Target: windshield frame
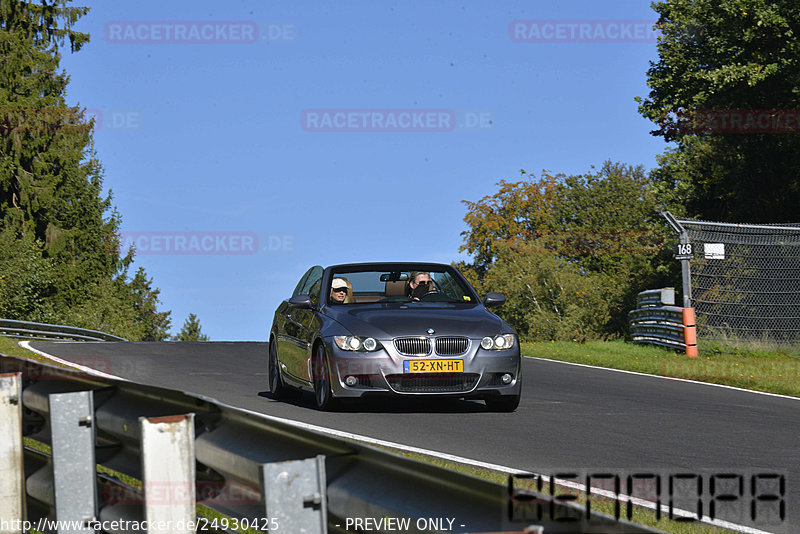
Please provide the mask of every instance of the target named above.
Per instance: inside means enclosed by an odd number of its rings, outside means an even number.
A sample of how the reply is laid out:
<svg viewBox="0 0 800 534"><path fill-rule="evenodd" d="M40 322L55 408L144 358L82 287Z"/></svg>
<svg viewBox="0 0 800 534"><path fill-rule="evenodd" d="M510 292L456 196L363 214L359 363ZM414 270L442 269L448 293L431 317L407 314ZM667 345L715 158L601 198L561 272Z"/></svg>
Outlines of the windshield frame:
<svg viewBox="0 0 800 534"><path fill-rule="evenodd" d="M421 262L400 262L386 263L370 263L344 264L331 266L326 269L323 285L325 293L325 303L336 307L343 306L385 304L403 304L414 303L438 305L451 305L456 304L473 305L481 303L480 297L466 278L453 265ZM417 271L439 273L446 273L460 286L464 295L470 297L470 300L458 301L414 300L404 296L400 296L395 300L381 300L370 302L358 302L344 304L332 301L330 294L333 278L341 276L347 278L347 273L372 272L399 272Z"/></svg>

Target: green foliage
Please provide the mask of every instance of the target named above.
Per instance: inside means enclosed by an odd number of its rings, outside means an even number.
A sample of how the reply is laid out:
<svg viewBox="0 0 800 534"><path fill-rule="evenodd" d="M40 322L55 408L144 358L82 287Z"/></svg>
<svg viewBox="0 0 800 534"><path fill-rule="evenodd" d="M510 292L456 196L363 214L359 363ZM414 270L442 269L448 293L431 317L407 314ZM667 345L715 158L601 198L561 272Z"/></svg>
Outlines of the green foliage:
<svg viewBox="0 0 800 534"><path fill-rule="evenodd" d="M660 214L649 181L642 168L606 162L599 171L577 176L545 175L538 180L523 171L524 180L513 183L501 181L499 191L476 202L465 201L467 213L464 219L468 226L461 249L473 255L474 263L457 265L477 288L505 293L509 302L499 311L526 340L585 340L617 336L625 331L628 311L634 307L635 294L642 290L668 284L677 275L669 258L667 242L673 239Z"/></svg>
<svg viewBox="0 0 800 534"><path fill-rule="evenodd" d="M652 133L677 144L662 155L653 176L673 212L719 221L774 222L797 221L796 207L800 202L800 133L726 132L724 128L694 128L691 120L693 113L710 111L722 114L732 110L784 110L796 114L800 106L800 4L794 0L666 0L652 3L659 16L658 26L664 34L658 45L659 58L648 71L649 99L638 98L641 114L662 127Z"/></svg>
<svg viewBox="0 0 800 534"><path fill-rule="evenodd" d="M64 95L70 78L59 68L61 47L68 40L73 53L89 41L89 36L71 29L88 8L67 6L68 0L44 0L37 2L0 0L0 173L0 265L4 283L0 289L0 315L11 318L64 323L103 330L132 339L165 339L169 325L169 312L157 313L158 293L142 270L129 280L126 273L133 259L132 253L120 256L119 237L120 217L111 204L111 193L103 195L102 168L94 153L91 126L80 107L67 106Z"/></svg>
<svg viewBox="0 0 800 534"><path fill-rule="evenodd" d="M55 290L55 275L52 263L41 255L41 245L28 238L18 238L13 231L7 229L0 232L0 317L12 319L26 319L39 322L46 321L51 314L47 300Z"/></svg>
<svg viewBox="0 0 800 534"><path fill-rule="evenodd" d="M204 342L209 341L209 337L201 333L201 326L198 318L194 313L190 313L185 321L181 330L178 334L172 338L175 341L199 341Z"/></svg>
<svg viewBox="0 0 800 534"><path fill-rule="evenodd" d="M157 311L159 290L152 287L152 279L148 279L143 268L139 268L132 280L123 272L114 279L102 280L99 283L83 287L85 298L83 303L67 310L60 316L59 321L71 325L108 332L132 341L163 341L168 339L171 325L170 312L161 312Z"/></svg>
<svg viewBox="0 0 800 534"><path fill-rule="evenodd" d="M500 310L505 319L515 326L522 339L549 339L577 341L581 342L603 336L606 323L610 320L609 304L605 297L612 280L603 273L583 273L578 265L546 251L539 241L500 242L496 243L497 259L488 271L484 281L484 287L505 293L509 303Z"/></svg>
<svg viewBox="0 0 800 534"><path fill-rule="evenodd" d="M140 266L133 279L127 286L128 291L127 302L136 312L136 323L142 328L143 334L141 341L162 341L167 339L171 325L170 312L157 312L160 290L152 286L152 279L148 279L144 270Z"/></svg>

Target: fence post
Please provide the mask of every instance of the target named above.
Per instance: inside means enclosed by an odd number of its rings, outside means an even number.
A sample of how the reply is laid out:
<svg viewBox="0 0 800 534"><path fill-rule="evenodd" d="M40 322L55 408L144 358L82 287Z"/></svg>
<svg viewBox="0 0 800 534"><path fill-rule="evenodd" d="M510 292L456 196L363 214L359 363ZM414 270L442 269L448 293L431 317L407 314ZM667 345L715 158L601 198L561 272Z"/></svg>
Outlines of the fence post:
<svg viewBox="0 0 800 534"><path fill-rule="evenodd" d="M22 415L22 402L21 373L6 373L0 375L0 443L0 517L9 521L22 521L25 512L24 507L25 484L23 462ZM17 530L3 530L2 532L14 533L21 532L21 527Z"/></svg>
<svg viewBox="0 0 800 534"><path fill-rule="evenodd" d="M688 307L682 310L684 330L684 341L686 348L686 355L690 357L697 357L698 353L696 333L696 325L695 312L694 308Z"/></svg>
<svg viewBox="0 0 800 534"><path fill-rule="evenodd" d="M140 417L142 456L142 471L145 512L145 518L151 527L149 532L162 532L166 534L194 534L195 530L191 528L196 520L196 466L194 420L194 414L148 418Z"/></svg>
<svg viewBox="0 0 800 534"><path fill-rule="evenodd" d="M689 258L680 259L681 263L682 279L683 307L688 308L692 307L691 265ZM686 230L668 210L661 213L667 220L669 225L679 234L679 240L682 245L690 244L690 238Z"/></svg>
<svg viewBox="0 0 800 534"><path fill-rule="evenodd" d="M266 517L270 518L270 530L274 521L276 530L291 532L301 532L309 534L327 534L327 488L324 454L317 457L303 460L268 463L262 465L262 482L266 508Z"/></svg>
<svg viewBox="0 0 800 534"><path fill-rule="evenodd" d="M78 522L86 523L96 519L97 507L97 496L93 394L90 390L49 395L52 445L53 473L56 517L63 526L68 521L72 526L57 529L59 533L96 532L88 526L75 528L74 524Z"/></svg>

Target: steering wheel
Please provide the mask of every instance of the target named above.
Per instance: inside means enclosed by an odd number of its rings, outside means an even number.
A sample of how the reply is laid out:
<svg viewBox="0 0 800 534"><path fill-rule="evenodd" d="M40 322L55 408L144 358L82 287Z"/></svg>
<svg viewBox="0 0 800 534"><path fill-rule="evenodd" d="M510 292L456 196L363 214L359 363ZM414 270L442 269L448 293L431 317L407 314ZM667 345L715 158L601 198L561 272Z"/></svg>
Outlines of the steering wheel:
<svg viewBox="0 0 800 534"><path fill-rule="evenodd" d="M431 300L431 297L440 294L439 290L435 288L420 296L419 299L420 301Z"/></svg>

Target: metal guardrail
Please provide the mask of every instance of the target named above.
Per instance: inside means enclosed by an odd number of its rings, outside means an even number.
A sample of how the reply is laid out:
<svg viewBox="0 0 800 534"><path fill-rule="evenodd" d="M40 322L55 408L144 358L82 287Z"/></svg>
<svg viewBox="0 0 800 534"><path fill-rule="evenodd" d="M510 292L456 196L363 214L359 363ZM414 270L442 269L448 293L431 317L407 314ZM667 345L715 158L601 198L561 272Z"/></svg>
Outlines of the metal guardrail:
<svg viewBox="0 0 800 534"><path fill-rule="evenodd" d="M128 340L117 336L98 331L62 325L56 325L6 319L0 319L0 335L8 337L21 338L33 340L64 340L87 341L102 341L123 342Z"/></svg>
<svg viewBox="0 0 800 534"><path fill-rule="evenodd" d="M509 487L400 456L360 443L301 428L274 418L229 406L199 395L98 377L17 358L1 356L0 365L0 459L0 517L14 519L26 512L25 520L77 518L89 527L92 519L110 522L196 517L195 505L206 518L209 512L229 518L205 523L212 531L233 532L232 521L258 523L257 533L267 526L276 532L317 534L353 531L370 521L368 530L376 532L480 532L519 531L542 532L529 518L515 520L511 512L519 494L510 499ZM550 495L527 491L524 502L540 511L535 523L547 533L645 533L658 531L603 515ZM434 524L436 519L453 519L453 523ZM398 530L398 523L408 519L407 528ZM173 527L162 532L190 532ZM23 435L27 439L22 463ZM112 528L104 532L129 532Z"/></svg>
<svg viewBox="0 0 800 534"><path fill-rule="evenodd" d="M683 308L674 306L675 302L675 293L674 288L665 288L640 292L637 297L637 309L630 311L628 315L629 325L629 334L632 342L659 345L686 351L685 337L685 328L683 320Z"/></svg>

